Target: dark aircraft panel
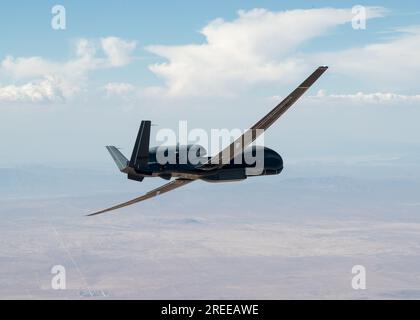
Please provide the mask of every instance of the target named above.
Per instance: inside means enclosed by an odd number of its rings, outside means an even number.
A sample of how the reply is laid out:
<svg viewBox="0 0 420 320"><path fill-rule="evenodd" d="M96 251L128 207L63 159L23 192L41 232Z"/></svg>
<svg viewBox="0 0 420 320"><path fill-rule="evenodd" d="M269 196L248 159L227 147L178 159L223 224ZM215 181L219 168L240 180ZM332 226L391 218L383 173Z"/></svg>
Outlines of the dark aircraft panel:
<svg viewBox="0 0 420 320"><path fill-rule="evenodd" d="M225 182L236 181L245 180L247 177L245 172L245 168L240 168L236 169L229 169L221 171L219 173L201 178L201 180L203 180L209 182Z"/></svg>
<svg viewBox="0 0 420 320"><path fill-rule="evenodd" d="M125 207L173 190L198 179L210 182L221 182L245 180L249 176L258 176L279 174L283 169L283 161L280 155L275 151L265 147L254 147L248 148L262 132L266 130L302 96L329 67L321 66L316 70L289 95L265 116L229 146L213 157L204 158L205 164L179 163L163 165L158 163L156 157L157 147L149 148L151 121L142 121L131 158L129 162L116 147L111 146L107 148L121 172L126 173L129 179L141 181L146 177L159 177L170 180L174 175L177 179L149 192L144 195L113 207L90 214L90 216ZM205 149L197 145L190 145L182 146L178 145L171 147L167 147L167 152L174 152L175 160L179 158L180 150L184 148L188 151L193 149L198 157L203 157L206 153ZM238 163L234 161L238 156L244 160L245 152L255 152L260 148L264 148L264 163L257 158L256 162L248 164L244 161Z"/></svg>

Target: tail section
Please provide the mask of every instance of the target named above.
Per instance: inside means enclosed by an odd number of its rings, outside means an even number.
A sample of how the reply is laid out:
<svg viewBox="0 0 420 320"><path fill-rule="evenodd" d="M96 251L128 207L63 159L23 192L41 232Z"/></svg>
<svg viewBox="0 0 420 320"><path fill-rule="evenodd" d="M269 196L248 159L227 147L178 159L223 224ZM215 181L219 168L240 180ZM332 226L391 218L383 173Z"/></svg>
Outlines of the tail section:
<svg viewBox="0 0 420 320"><path fill-rule="evenodd" d="M107 149L111 155L113 159L120 171L123 171L128 165L128 159L114 146L106 146Z"/></svg>
<svg viewBox="0 0 420 320"><path fill-rule="evenodd" d="M151 121L142 121L140 127L136 141L133 150L131 158L129 162L129 166L135 169L147 167L149 160L149 145L150 141Z"/></svg>

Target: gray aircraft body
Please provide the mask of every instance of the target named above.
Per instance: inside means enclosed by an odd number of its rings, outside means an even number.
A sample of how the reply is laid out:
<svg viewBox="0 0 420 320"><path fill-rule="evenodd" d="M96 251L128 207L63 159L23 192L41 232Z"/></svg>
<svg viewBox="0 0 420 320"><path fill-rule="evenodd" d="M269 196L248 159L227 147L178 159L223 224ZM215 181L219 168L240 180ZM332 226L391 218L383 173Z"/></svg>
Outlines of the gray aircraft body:
<svg viewBox="0 0 420 320"><path fill-rule="evenodd" d="M96 215L131 205L173 190L199 179L209 182L223 182L244 180L251 176L277 175L283 170L283 161L280 155L270 148L250 145L300 98L329 67L321 66L312 73L306 80L264 117L226 148L213 157L206 156L206 150L198 145L178 145L171 147L149 147L151 125L151 121L142 121L140 127L130 160L128 159L114 146L106 147L122 173L126 174L129 179L141 182L147 177L159 177L167 180L176 179L141 196L131 200L88 215ZM176 161L164 163L158 161L158 152L174 155ZM255 171L258 166L256 161L250 164L246 159L258 159L257 154L261 154L263 158L262 167ZM195 154L194 159L199 161L190 161L189 157L181 159L182 154Z"/></svg>

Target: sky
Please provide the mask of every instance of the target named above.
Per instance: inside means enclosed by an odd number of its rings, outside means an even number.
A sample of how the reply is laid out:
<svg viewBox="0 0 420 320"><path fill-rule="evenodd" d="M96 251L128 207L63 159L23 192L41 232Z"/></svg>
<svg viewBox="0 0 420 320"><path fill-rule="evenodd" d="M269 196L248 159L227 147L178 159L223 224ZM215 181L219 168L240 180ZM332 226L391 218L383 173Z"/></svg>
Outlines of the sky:
<svg viewBox="0 0 420 320"><path fill-rule="evenodd" d="M0 202L1 231L0 256L0 298L82 298L92 289L115 298L355 298L419 298L419 253L420 120L420 3L414 1L123 1L3 1L0 6ZM265 133L264 144L281 154L285 167L280 176L250 178L237 184L210 184L199 181L162 197L94 219L85 219L84 214L136 197L164 183L162 179L146 179L140 184L120 174L104 146L116 145L128 158L141 120L152 120L152 144L157 144L156 133L163 128L178 130L179 121L188 121L188 129L246 129L259 120L321 64L330 68L282 118ZM51 289L51 266L59 264L67 267L69 291L57 292ZM352 265L364 264L368 273L368 291L355 291L350 287ZM52 8L59 3L66 9L66 29L52 29ZM354 5L362 5L366 11L366 29L354 29Z"/></svg>
<svg viewBox="0 0 420 320"><path fill-rule="evenodd" d="M274 1L221 1L203 2L185 1L169 2L110 1L105 5L94 2L64 1L60 3L66 10L66 30L52 29L52 7L57 3L49 1L4 2L0 15L1 38L0 50L0 130L2 147L0 165L8 167L23 164L86 165L107 163L104 145L113 144L130 150L140 121L149 118L157 125L156 130L163 128L177 129L179 120L187 120L190 128L237 128L246 129L267 112L319 65L329 65L329 71L284 118L266 136L266 144L293 159L319 157L386 156L419 156L418 103L420 99L417 82L419 70L420 7L415 1L363 2L367 17L365 29L353 29L352 24L354 3L341 1L294 2Z"/></svg>

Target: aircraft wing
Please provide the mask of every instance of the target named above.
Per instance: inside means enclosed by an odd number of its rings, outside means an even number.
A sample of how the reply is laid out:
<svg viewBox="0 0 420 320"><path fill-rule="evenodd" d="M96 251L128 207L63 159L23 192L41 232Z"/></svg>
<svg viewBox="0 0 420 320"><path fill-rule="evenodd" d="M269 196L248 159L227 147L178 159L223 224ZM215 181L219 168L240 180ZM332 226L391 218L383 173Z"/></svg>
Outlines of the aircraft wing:
<svg viewBox="0 0 420 320"><path fill-rule="evenodd" d="M183 186L194 181L195 180L185 179L181 179L179 178L162 186L155 189L141 196L131 200L114 206L88 215L88 216L92 216L100 214L121 208L137 203L170 191Z"/></svg>
<svg viewBox="0 0 420 320"><path fill-rule="evenodd" d="M328 68L325 66L320 66L301 84L287 97L265 116L230 145L213 157L199 168L206 170L211 170L219 168L227 164L238 155L255 140L278 119L309 89Z"/></svg>

